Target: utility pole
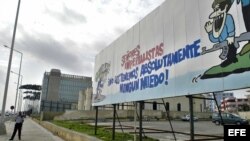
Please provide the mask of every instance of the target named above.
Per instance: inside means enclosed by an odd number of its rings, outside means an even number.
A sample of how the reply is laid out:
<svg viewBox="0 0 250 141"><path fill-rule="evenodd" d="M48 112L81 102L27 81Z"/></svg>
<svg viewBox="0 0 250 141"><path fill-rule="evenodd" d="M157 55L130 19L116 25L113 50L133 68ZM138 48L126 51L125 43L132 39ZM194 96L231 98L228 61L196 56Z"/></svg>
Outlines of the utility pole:
<svg viewBox="0 0 250 141"><path fill-rule="evenodd" d="M6 134L6 130L4 122L5 116L5 112L6 102L8 89L9 79L11 67L12 59L13 52L15 40L16 30L18 19L19 11L21 0L18 0L17 12L16 13L15 21L13 33L11 46L9 58L7 73L5 85L5 87L3 101L2 105L1 118L0 123L1 127L0 131L0 135Z"/></svg>

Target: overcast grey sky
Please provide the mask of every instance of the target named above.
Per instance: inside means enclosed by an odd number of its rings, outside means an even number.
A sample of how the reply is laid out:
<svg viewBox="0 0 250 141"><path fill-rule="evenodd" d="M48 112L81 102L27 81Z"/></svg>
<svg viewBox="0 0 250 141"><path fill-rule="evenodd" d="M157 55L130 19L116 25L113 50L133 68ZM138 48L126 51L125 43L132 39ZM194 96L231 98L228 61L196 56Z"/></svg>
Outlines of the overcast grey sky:
<svg viewBox="0 0 250 141"><path fill-rule="evenodd" d="M93 72L95 55L107 46L146 15L161 4L165 0L69 0L22 0L20 10L16 36L15 49L23 52L23 61L21 74L23 75L23 84L41 84L43 75L45 71L49 71L53 68L60 69L62 73L87 76L92 76ZM3 47L3 45L11 46L11 42L17 5L18 0L0 0L0 50L1 54L0 59L0 104L2 107L2 102L8 62L9 49ZM17 75L11 73L6 107L7 109L14 104L16 85L17 79ZM14 52L11 70L15 72L19 70L20 57L19 53Z"/></svg>

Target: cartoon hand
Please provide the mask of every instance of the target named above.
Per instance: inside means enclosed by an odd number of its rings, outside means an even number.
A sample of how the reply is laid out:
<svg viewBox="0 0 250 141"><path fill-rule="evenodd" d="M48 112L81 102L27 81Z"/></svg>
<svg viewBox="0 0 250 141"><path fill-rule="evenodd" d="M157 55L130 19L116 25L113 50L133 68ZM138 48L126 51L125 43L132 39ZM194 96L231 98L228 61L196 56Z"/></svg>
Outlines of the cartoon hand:
<svg viewBox="0 0 250 141"><path fill-rule="evenodd" d="M229 37L227 38L228 44L229 45L234 43L234 37Z"/></svg>
<svg viewBox="0 0 250 141"><path fill-rule="evenodd" d="M209 33L212 31L212 22L208 21L207 23L206 21L205 28L206 32Z"/></svg>

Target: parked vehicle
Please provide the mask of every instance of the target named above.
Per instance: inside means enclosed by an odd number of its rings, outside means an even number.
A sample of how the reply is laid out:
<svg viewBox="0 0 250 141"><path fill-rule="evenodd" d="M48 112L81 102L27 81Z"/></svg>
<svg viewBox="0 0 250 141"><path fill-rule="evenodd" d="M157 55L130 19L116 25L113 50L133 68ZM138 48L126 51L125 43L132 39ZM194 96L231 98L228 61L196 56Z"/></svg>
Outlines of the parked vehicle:
<svg viewBox="0 0 250 141"><path fill-rule="evenodd" d="M182 122L183 121L189 121L190 120L190 116L191 115L187 114L181 117ZM198 121L198 117L194 116L193 115L193 120L196 121Z"/></svg>
<svg viewBox="0 0 250 141"><path fill-rule="evenodd" d="M214 113L212 116L212 122L216 124L216 125L220 125L222 123L221 118L222 117L224 125L225 124L230 124L243 125L247 125L250 123L245 119L241 118L239 115L231 113L221 113L221 117L220 118L219 113Z"/></svg>
<svg viewBox="0 0 250 141"><path fill-rule="evenodd" d="M6 116L10 116L10 113L6 112L5 115Z"/></svg>

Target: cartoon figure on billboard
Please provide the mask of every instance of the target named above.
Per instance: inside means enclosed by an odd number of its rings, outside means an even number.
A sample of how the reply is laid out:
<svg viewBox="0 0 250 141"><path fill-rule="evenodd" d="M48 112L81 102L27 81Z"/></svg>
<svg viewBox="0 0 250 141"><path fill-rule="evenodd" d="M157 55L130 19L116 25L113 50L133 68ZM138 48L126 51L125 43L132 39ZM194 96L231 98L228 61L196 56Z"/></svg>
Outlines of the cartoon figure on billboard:
<svg viewBox="0 0 250 141"><path fill-rule="evenodd" d="M242 12L242 13L244 21L245 27L247 32L250 32L250 18L249 20L250 14L250 0L237 0L237 2L238 6L241 2ZM246 52L250 50L250 41L249 39L247 44L245 44L245 45L240 53L240 55L244 55Z"/></svg>
<svg viewBox="0 0 250 141"><path fill-rule="evenodd" d="M221 63L221 67L225 67L231 64L231 63L235 63L239 60L236 57L237 49L234 45L235 31L235 25L234 20L231 14L228 13L229 10L232 4L230 0L215 0L212 5L212 8L215 10L210 14L209 19L212 19L212 23L211 21L209 21L205 24L205 28L211 42L216 43L222 43L223 41L227 41L228 50L226 56L226 60Z"/></svg>
<svg viewBox="0 0 250 141"><path fill-rule="evenodd" d="M220 50L222 50L219 58L224 61L218 65L214 66L206 71L201 77L201 79L213 78L224 77L234 73L241 73L245 71L250 71L250 43L245 44L241 51L237 55L237 50L240 46L240 42L246 41L250 41L250 32L245 32L240 34L240 36L236 36L234 17L229 13L231 7L235 0L214 0L212 4L213 12L209 16L210 21L206 22L204 27L208 35L209 40L214 43L213 47L208 49L203 46L201 54L204 55L204 54ZM250 0L241 0L242 3ZM245 23L246 25L246 20ZM239 0L238 1L239 4Z"/></svg>
<svg viewBox="0 0 250 141"><path fill-rule="evenodd" d="M102 101L105 97L106 96L102 95L102 90L107 79L107 76L110 70L110 64L108 63L104 63L104 65L103 63L97 72L95 76L95 80L97 83L96 91L96 95L94 95L93 103L94 101L94 103Z"/></svg>
<svg viewBox="0 0 250 141"><path fill-rule="evenodd" d="M249 20L250 14L250 0L237 0L237 4L240 4L241 1L242 11L244 22L246 29L247 32L250 32L250 18Z"/></svg>

